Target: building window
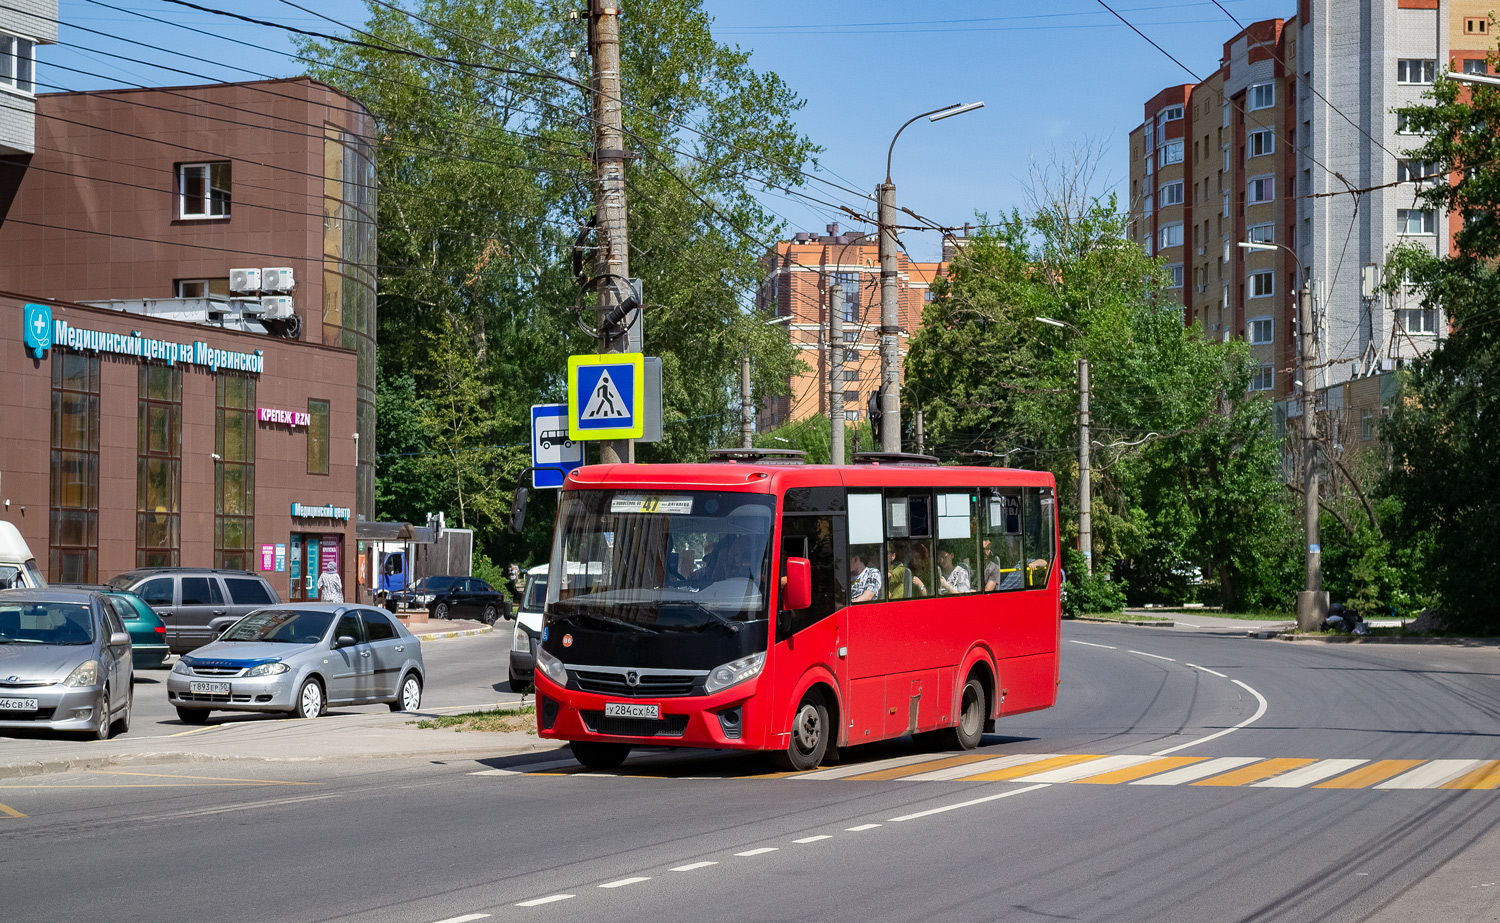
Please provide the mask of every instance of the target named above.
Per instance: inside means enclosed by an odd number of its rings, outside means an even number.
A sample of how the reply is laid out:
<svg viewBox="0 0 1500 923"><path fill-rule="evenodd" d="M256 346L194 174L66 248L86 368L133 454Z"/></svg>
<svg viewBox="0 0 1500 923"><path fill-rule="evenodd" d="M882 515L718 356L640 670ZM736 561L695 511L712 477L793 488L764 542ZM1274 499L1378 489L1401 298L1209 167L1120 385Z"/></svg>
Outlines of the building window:
<svg viewBox="0 0 1500 923"><path fill-rule="evenodd" d="M1249 273L1247 277L1249 288L1249 297L1268 297L1274 295L1274 271L1267 270Z"/></svg>
<svg viewBox="0 0 1500 923"><path fill-rule="evenodd" d="M175 285L176 298L207 298L212 297L228 299L231 295L227 278L220 279L194 279L176 280Z"/></svg>
<svg viewBox="0 0 1500 923"><path fill-rule="evenodd" d="M1184 110L1183 106L1178 105L1165 108L1161 113L1159 117L1160 121L1164 123L1168 121L1183 119Z"/></svg>
<svg viewBox="0 0 1500 923"><path fill-rule="evenodd" d="M1148 217L1154 213L1154 197L1148 194L1144 198L1143 203L1144 215Z"/></svg>
<svg viewBox="0 0 1500 923"><path fill-rule="evenodd" d="M1159 204L1163 207L1182 204L1184 200L1184 181L1179 180L1162 184L1159 189Z"/></svg>
<svg viewBox="0 0 1500 923"><path fill-rule="evenodd" d="M1270 391L1274 386L1274 370L1270 363L1258 365L1253 375L1249 387L1249 391Z"/></svg>
<svg viewBox="0 0 1500 923"><path fill-rule="evenodd" d="M1413 135L1421 133L1416 127L1412 125L1411 121L1407 114L1399 112L1396 115L1396 134L1409 135Z"/></svg>
<svg viewBox="0 0 1500 923"><path fill-rule="evenodd" d="M1252 85L1249 89L1249 107L1250 111L1273 107L1275 103L1275 85L1271 82Z"/></svg>
<svg viewBox="0 0 1500 923"><path fill-rule="evenodd" d="M1183 242L1183 222L1175 222L1160 226L1159 233L1159 242L1158 249L1181 246Z"/></svg>
<svg viewBox="0 0 1500 923"><path fill-rule="evenodd" d="M1274 335L1274 320L1270 317L1251 318L1248 322L1249 340L1252 345L1263 345L1272 343Z"/></svg>
<svg viewBox="0 0 1500 923"><path fill-rule="evenodd" d="M329 471L330 402L321 400L308 400L308 410L310 419L307 435L307 473L326 475Z"/></svg>
<svg viewBox="0 0 1500 923"><path fill-rule="evenodd" d="M1263 176L1252 179L1248 183L1248 197L1250 204L1258 204L1274 201L1274 176Z"/></svg>
<svg viewBox="0 0 1500 923"><path fill-rule="evenodd" d="M1397 70L1397 84L1433 84L1435 75L1435 61L1428 59L1399 59Z"/></svg>
<svg viewBox="0 0 1500 923"><path fill-rule="evenodd" d="M1247 227L1247 240L1251 242L1264 243L1270 243L1274 242L1274 223L1265 223Z"/></svg>
<svg viewBox="0 0 1500 923"><path fill-rule="evenodd" d="M840 272L833 274L833 285L838 286L842 291L843 321L847 323L857 323L860 309L860 281L858 273Z"/></svg>
<svg viewBox="0 0 1500 923"><path fill-rule="evenodd" d="M29 94L34 93L35 43L29 40L7 35L0 35L0 88L12 89Z"/></svg>
<svg viewBox="0 0 1500 923"><path fill-rule="evenodd" d="M1274 137L1274 131L1269 129L1250 131L1248 138L1248 156L1253 158L1274 153L1275 146Z"/></svg>
<svg viewBox="0 0 1500 923"><path fill-rule="evenodd" d="M1399 320L1407 333L1414 335L1433 335L1435 331L1435 311L1430 309L1414 308L1416 309L1402 309L1398 312Z"/></svg>
<svg viewBox="0 0 1500 923"><path fill-rule="evenodd" d="M179 217L185 219L213 219L229 217L231 194L231 164L227 162L183 164L178 167L180 208Z"/></svg>
<svg viewBox="0 0 1500 923"><path fill-rule="evenodd" d="M1168 275L1168 288L1173 289L1179 289L1183 287L1184 281L1184 271L1183 264L1171 264L1165 267Z"/></svg>
<svg viewBox="0 0 1500 923"><path fill-rule="evenodd" d="M1222 196L1222 217L1226 218L1230 217L1231 201L1230 193L1226 191Z"/></svg>
<svg viewBox="0 0 1500 923"><path fill-rule="evenodd" d="M142 362L139 367L139 382L137 452L138 456L137 491L136 566L141 567L179 565L180 530L182 366L153 365Z"/></svg>
<svg viewBox="0 0 1500 923"><path fill-rule="evenodd" d="M1398 182L1417 182L1440 175L1437 163L1424 161L1403 159L1397 161L1397 174Z"/></svg>
<svg viewBox="0 0 1500 923"><path fill-rule="evenodd" d="M1412 235L1431 235L1435 233L1435 218L1434 211L1429 209L1398 209L1397 216L1397 234Z"/></svg>
<svg viewBox="0 0 1500 923"><path fill-rule="evenodd" d="M215 461L215 566L249 571L253 565L252 557L255 466L255 404L256 382L250 378L221 372L218 376L215 445L219 459Z"/></svg>
<svg viewBox="0 0 1500 923"><path fill-rule="evenodd" d="M1468 35L1487 35L1489 22L1487 18L1466 17L1464 21L1464 32Z"/></svg>
<svg viewBox="0 0 1500 923"><path fill-rule="evenodd" d="M98 520L99 500L100 358L54 348L52 366L52 405L49 576L54 583L96 583L98 579Z"/></svg>
<svg viewBox="0 0 1500 923"><path fill-rule="evenodd" d="M846 404L851 404L856 403L860 400L858 390L845 390L843 393L843 399Z"/></svg>
<svg viewBox="0 0 1500 923"><path fill-rule="evenodd" d="M1166 142L1159 151L1159 161L1160 167L1183 162L1184 154L1184 142L1180 139Z"/></svg>
<svg viewBox="0 0 1500 923"><path fill-rule="evenodd" d="M1361 411L1360 432L1360 437L1362 441L1368 441L1374 438L1375 426L1375 415L1372 410L1366 409Z"/></svg>
<svg viewBox="0 0 1500 923"><path fill-rule="evenodd" d="M1462 69L1464 74L1474 74L1487 75L1489 72L1486 59L1481 58L1479 59L1464 59L1462 63Z"/></svg>

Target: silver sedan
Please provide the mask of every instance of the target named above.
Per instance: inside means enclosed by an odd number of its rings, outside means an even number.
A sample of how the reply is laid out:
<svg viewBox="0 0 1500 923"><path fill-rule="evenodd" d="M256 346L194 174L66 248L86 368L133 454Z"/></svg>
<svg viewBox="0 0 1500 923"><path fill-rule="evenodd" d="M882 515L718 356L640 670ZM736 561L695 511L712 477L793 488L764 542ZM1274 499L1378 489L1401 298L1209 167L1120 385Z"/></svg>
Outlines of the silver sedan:
<svg viewBox="0 0 1500 923"><path fill-rule="evenodd" d="M393 712L419 709L425 676L420 643L403 625L380 609L346 604L293 603L258 609L230 625L215 641L181 657L168 678L168 696L184 723L201 724L212 710L278 712L304 718L318 717L331 705L388 703Z"/></svg>

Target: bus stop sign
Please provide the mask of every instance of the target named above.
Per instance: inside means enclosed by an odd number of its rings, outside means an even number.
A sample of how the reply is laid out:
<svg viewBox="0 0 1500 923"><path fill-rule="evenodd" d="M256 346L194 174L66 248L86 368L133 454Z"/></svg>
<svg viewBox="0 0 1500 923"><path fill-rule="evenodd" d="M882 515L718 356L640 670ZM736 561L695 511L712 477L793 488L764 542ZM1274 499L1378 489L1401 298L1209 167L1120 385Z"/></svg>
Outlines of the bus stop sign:
<svg viewBox="0 0 1500 923"><path fill-rule="evenodd" d="M568 429L568 407L564 404L539 404L531 407L532 431L532 466L537 469L532 472L533 486L537 488L561 488L567 473L582 465L583 444L571 438Z"/></svg>
<svg viewBox="0 0 1500 923"><path fill-rule="evenodd" d="M568 434L573 440L636 439L644 434L644 396L645 388L644 355L636 353L570 356L568 366Z"/></svg>

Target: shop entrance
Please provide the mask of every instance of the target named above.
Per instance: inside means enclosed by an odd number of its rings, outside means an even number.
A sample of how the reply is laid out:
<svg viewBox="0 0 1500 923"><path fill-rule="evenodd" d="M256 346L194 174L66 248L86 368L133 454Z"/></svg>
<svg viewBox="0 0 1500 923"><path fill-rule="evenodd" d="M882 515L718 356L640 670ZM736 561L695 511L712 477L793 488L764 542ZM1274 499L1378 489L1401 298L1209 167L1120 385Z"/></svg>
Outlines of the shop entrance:
<svg viewBox="0 0 1500 923"><path fill-rule="evenodd" d="M318 580L323 571L332 569L342 577L342 534L291 533L290 537L288 566L290 590L289 601L318 601Z"/></svg>

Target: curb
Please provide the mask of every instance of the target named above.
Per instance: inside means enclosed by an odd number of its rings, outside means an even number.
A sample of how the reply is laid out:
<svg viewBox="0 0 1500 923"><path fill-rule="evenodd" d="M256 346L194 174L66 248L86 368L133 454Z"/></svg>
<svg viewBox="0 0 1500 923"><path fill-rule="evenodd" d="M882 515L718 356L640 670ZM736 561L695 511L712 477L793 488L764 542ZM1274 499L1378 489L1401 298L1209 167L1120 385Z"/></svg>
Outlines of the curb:
<svg viewBox="0 0 1500 923"><path fill-rule="evenodd" d="M1101 618L1082 616L1076 616L1067 619L1072 621L1122 625L1141 627L1175 627L1175 622L1171 620L1157 620L1147 621Z"/></svg>
<svg viewBox="0 0 1500 923"><path fill-rule="evenodd" d="M1255 638L1282 640L1292 642L1334 644L1384 644L1407 645L1432 645L1477 648L1491 648L1500 647L1500 643L1492 639L1460 638L1439 638L1382 636L1351 636L1347 635L1323 636L1298 635L1289 632L1250 632L1250 637Z"/></svg>
<svg viewBox="0 0 1500 923"><path fill-rule="evenodd" d="M434 640L458 638L481 635L494 632L494 628L490 625L474 629L457 630L442 632L426 632L420 633L412 632L419 641L424 643L429 640Z"/></svg>

